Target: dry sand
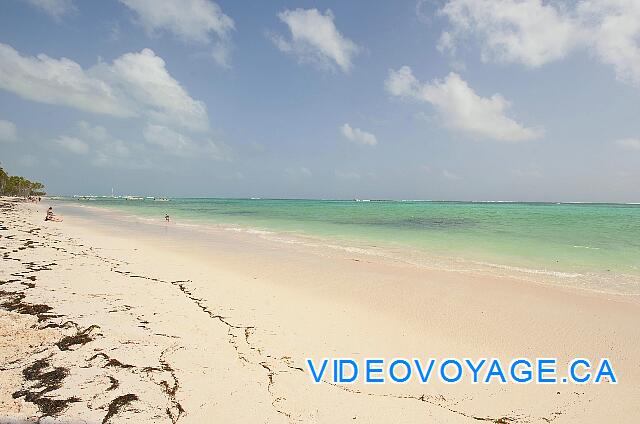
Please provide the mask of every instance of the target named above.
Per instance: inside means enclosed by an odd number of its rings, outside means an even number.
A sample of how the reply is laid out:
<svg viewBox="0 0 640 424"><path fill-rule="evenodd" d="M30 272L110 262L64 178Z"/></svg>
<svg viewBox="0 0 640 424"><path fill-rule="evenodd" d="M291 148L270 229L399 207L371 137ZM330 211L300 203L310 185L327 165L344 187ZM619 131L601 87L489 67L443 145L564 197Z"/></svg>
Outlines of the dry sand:
<svg viewBox="0 0 640 424"><path fill-rule="evenodd" d="M18 204L0 200L0 422L34 421L43 416L42 422L131 423L353 423L633 423L640 421L640 307L637 300L533 284L506 277L425 269L397 261L340 250L275 242L253 234L211 230L206 234L167 226L137 223L125 226L105 217L66 216L63 223L42 222L46 205ZM557 357L562 364L572 357L611 358L620 384L581 385L421 384L345 385L313 384L303 360L308 357L457 358L499 357L506 361L516 357Z"/></svg>

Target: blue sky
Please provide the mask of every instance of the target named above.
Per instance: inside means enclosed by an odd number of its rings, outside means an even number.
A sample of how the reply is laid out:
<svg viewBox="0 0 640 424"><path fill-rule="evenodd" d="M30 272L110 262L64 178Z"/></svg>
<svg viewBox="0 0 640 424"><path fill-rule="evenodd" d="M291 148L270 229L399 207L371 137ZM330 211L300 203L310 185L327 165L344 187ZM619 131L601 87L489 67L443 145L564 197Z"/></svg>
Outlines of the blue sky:
<svg viewBox="0 0 640 424"><path fill-rule="evenodd" d="M634 0L588 0L546 3L539 0L437 0L382 2L356 1L216 1L159 2L147 0L84 2L73 0L6 0L0 6L0 161L9 172L44 181L50 194L110 194L112 186L118 194L187 196L439 199L484 200L640 201L640 3Z"/></svg>

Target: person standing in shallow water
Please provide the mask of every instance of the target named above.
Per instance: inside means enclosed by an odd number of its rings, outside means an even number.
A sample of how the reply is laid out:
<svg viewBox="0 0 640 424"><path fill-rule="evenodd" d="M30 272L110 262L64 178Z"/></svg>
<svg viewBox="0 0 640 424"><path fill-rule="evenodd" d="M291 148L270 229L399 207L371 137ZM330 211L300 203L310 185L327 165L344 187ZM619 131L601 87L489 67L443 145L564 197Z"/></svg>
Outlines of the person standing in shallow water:
<svg viewBox="0 0 640 424"><path fill-rule="evenodd" d="M170 218L168 214L165 215L165 220L166 222L170 222Z"/></svg>

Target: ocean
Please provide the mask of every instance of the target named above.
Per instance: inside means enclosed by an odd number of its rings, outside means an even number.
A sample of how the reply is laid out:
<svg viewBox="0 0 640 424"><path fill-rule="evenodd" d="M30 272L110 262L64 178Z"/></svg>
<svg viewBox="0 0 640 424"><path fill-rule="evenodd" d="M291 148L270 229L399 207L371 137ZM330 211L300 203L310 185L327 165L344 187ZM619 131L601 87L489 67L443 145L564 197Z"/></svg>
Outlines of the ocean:
<svg viewBox="0 0 640 424"><path fill-rule="evenodd" d="M630 204L404 201L283 200L267 199L174 198L167 202L98 197L89 199L56 198L64 203L114 209L140 219L161 223L167 213L174 223L205 226L210 225L236 230L252 231L279 239L304 240L336 247L355 248L375 254L393 256L424 265L448 268L477 269L528 276L537 281L564 279L575 285L595 290L640 295L640 205Z"/></svg>

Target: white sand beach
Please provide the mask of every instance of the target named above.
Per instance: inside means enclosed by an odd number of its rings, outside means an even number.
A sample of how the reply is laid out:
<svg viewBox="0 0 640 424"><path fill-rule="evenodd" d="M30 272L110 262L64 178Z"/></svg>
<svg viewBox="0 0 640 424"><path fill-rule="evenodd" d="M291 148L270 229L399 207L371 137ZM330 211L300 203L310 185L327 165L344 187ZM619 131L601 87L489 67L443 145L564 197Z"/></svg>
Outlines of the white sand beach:
<svg viewBox="0 0 640 424"><path fill-rule="evenodd" d="M33 422L46 415L42 422L133 423L421 423L633 423L640 419L640 307L638 299L537 284L503 276L427 269L399 261L341 250L277 242L247 232L211 231L205 234L168 225L134 223L123 225L105 215L67 215L62 223L43 222L46 203L34 205L1 200L0 223L0 422ZM304 360L339 357L474 358L557 357L562 366L573 357L610 358L619 379L618 384L555 385L477 384L366 384L337 385L326 379L314 385Z"/></svg>

